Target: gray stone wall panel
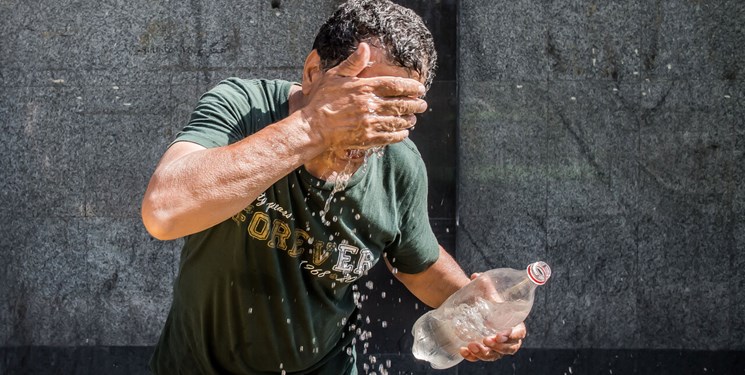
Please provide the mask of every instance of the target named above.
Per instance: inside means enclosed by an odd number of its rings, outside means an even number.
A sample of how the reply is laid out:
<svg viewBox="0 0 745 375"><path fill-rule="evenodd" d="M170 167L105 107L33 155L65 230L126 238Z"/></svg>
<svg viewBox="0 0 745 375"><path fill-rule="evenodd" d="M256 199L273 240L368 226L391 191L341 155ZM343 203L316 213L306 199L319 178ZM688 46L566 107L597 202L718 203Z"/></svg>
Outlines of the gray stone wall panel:
<svg viewBox="0 0 745 375"><path fill-rule="evenodd" d="M742 46L745 42L742 26L745 15L745 3L737 0L729 0L713 2L681 2L673 0L642 2L642 13L643 24L641 58L643 76L649 78L678 79L743 80L745 53Z"/></svg>
<svg viewBox="0 0 745 375"><path fill-rule="evenodd" d="M631 213L635 211L637 161L639 132L638 116L635 110L638 106L639 98L636 85L599 81L552 81L549 86L549 95L547 157L546 165L551 172L548 182L547 194L548 198L547 211L548 216L575 216L618 215Z"/></svg>
<svg viewBox="0 0 745 375"><path fill-rule="evenodd" d="M10 278L5 286L8 299L4 305L9 321L10 331L4 332L6 345L85 345L93 334L88 318L92 303L87 292L87 272L85 239L80 226L82 218L64 218L42 217L23 220L14 219L2 228L7 232L2 235L8 237L14 246L6 251L5 257Z"/></svg>
<svg viewBox="0 0 745 375"><path fill-rule="evenodd" d="M154 84L187 83L212 83L229 74L242 74L261 76L265 69L278 69L284 79L300 80L298 71L311 47L315 32L334 8L335 2L310 3L285 0L280 8L273 9L269 1L217 2L196 0L188 2L162 3L142 2L88 2L47 4L12 1L3 5L13 9L13 15L0 29L0 49L13 52L0 55L0 86L47 85L52 81L76 85L122 85L146 82Z"/></svg>
<svg viewBox="0 0 745 375"><path fill-rule="evenodd" d="M461 47L460 74L460 180L458 186L459 226L456 239L460 261L481 268L528 261L528 255L543 254L554 270L553 278L542 290L547 297L530 320L536 323L526 347L579 348L637 348L695 350L742 350L744 299L732 289L743 286L743 142L742 47L743 4L730 1L707 3L666 1L597 3L578 1L549 1L527 5L523 3L493 4L476 0L464 2L459 18ZM505 92L509 84L528 86L528 82L544 87L542 95L532 91L529 103ZM510 181L509 174L528 160L524 155L541 155L531 160L532 177L519 182ZM485 227L499 245L483 246L474 233L483 234ZM532 54L524 51L525 46L541 46ZM502 68L518 60L520 67ZM505 38L503 30L516 30Z"/></svg>
<svg viewBox="0 0 745 375"><path fill-rule="evenodd" d="M533 1L521 0L496 3L489 0L475 0L459 2L459 43L459 79L464 82L502 80L534 81L546 79L549 70L546 38L547 28L547 19L546 6L549 0Z"/></svg>
<svg viewBox="0 0 745 375"><path fill-rule="evenodd" d="M582 0L551 1L546 8L547 31L546 46L550 69L551 78L559 80L585 80L592 79L622 81L634 80L639 75L640 61L639 47L641 27L641 0L617 2L590 2Z"/></svg>
<svg viewBox="0 0 745 375"><path fill-rule="evenodd" d="M92 331L97 333L94 344L101 346L139 346L151 345L156 342L169 310L173 282L178 268L178 260L181 241L164 242L155 240L143 232L141 224L126 218L93 218L84 223L88 250L86 254L86 260L89 270L88 294L92 303L90 314Z"/></svg>
<svg viewBox="0 0 745 375"><path fill-rule="evenodd" d="M550 216L547 223L548 247L546 253L552 267L552 279L536 293L545 293L548 303L536 312L549 322L545 332L536 331L536 335L541 337L538 342L547 347L595 347L602 348L637 347L642 343L636 304L637 286L637 269L634 219L626 216L597 214L599 215Z"/></svg>
<svg viewBox="0 0 745 375"><path fill-rule="evenodd" d="M33 90L25 88L7 88L0 94L6 110L2 127L5 138L5 150L0 157L3 168L0 172L3 198L6 203L0 210L6 214L21 217L67 217L79 215L84 210L85 170L78 162L84 141L83 134L78 131L74 131L71 125L77 117L76 112L78 89L58 86L39 90Z"/></svg>
<svg viewBox="0 0 745 375"><path fill-rule="evenodd" d="M545 84L530 82L504 82L486 81L482 82L464 82L461 87L460 138L461 151L459 164L460 172L459 212L463 215L489 215L493 213L514 214L524 212L534 215L545 215L547 181L551 172L546 169L546 102L547 88Z"/></svg>

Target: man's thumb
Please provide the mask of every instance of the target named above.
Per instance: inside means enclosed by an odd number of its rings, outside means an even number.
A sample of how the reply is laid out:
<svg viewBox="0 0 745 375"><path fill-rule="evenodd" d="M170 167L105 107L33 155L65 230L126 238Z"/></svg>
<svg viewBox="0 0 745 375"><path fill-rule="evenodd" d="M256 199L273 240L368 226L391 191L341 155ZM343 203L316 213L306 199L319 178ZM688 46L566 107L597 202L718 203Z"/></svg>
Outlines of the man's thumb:
<svg viewBox="0 0 745 375"><path fill-rule="evenodd" d="M335 74L348 77L355 77L363 71L367 66L370 59L370 46L366 43L360 42L357 48L347 59L343 61L333 69Z"/></svg>

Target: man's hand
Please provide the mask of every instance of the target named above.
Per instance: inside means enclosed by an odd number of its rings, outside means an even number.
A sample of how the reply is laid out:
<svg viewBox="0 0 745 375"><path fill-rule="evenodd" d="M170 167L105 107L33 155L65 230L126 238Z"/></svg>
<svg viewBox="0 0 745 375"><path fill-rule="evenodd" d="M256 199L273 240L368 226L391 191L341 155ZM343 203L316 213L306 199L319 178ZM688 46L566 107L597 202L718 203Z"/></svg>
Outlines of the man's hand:
<svg viewBox="0 0 745 375"><path fill-rule="evenodd" d="M485 338L482 343L471 343L466 347L460 348L460 354L467 360L472 362L479 361L494 361L500 359L506 355L513 355L521 348L522 341L526 336L527 332L524 323L520 324L507 331L494 336Z"/></svg>
<svg viewBox="0 0 745 375"><path fill-rule="evenodd" d="M399 142L407 137L410 129L416 122L415 114L424 112L427 107L426 102L419 98L425 94L425 86L415 79L384 75L365 78L363 72L373 60L375 65L382 64L380 55L382 51L374 50L366 43L360 43L356 51L340 64L323 73L320 68L305 72L303 91L307 98L306 104L301 110L302 115L309 127L311 136L323 143L327 149L364 149ZM316 59L318 54L312 53L309 59ZM407 72L404 68L392 67L403 72ZM369 69L381 69L373 66Z"/></svg>
<svg viewBox="0 0 745 375"><path fill-rule="evenodd" d="M490 337L484 338L482 343L472 342L466 347L460 348L460 354L467 360L473 362L480 360L483 361L494 361L500 359L505 355L513 355L520 349L523 339L528 335L524 323L521 323L509 330ZM472 281L477 279L480 274L476 272L470 276ZM486 288L494 287L490 282L482 287Z"/></svg>

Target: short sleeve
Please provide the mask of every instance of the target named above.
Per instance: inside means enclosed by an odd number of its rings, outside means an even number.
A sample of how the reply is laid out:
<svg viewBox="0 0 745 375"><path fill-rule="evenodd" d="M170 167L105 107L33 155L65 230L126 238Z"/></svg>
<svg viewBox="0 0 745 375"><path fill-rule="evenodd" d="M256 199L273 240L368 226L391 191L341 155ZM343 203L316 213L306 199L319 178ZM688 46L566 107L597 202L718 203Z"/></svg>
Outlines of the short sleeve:
<svg viewBox="0 0 745 375"><path fill-rule="evenodd" d="M246 137L246 127L243 121L244 115L251 112L251 104L248 96L234 81L225 80L203 95L191 115L189 122L178 134L174 142L186 141L195 143L207 148L221 147L234 143Z"/></svg>
<svg viewBox="0 0 745 375"><path fill-rule="evenodd" d="M263 128L288 116L289 106L289 93L293 83L281 80L246 80L238 78L230 78L221 82L215 87L202 96L192 114L188 123L177 136L174 142L187 141L199 144L207 148L222 147L240 141Z"/></svg>

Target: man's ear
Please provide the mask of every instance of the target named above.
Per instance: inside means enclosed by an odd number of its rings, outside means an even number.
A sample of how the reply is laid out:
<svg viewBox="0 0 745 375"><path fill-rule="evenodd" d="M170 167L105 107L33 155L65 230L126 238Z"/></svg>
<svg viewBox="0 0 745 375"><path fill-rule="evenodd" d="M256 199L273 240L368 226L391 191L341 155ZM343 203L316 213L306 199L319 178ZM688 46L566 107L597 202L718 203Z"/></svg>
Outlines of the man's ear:
<svg viewBox="0 0 745 375"><path fill-rule="evenodd" d="M303 71L302 86L302 90L304 95L309 95L313 84L323 73L321 66L321 61L320 57L315 49L310 52L306 58L304 65Z"/></svg>

